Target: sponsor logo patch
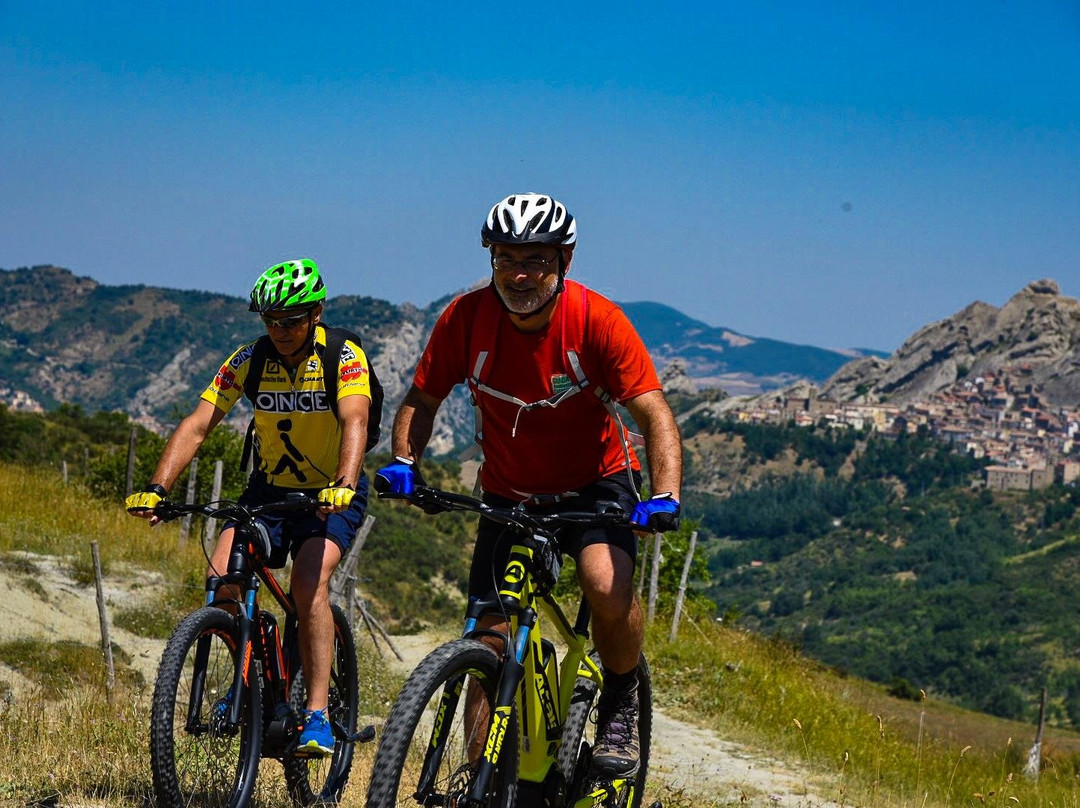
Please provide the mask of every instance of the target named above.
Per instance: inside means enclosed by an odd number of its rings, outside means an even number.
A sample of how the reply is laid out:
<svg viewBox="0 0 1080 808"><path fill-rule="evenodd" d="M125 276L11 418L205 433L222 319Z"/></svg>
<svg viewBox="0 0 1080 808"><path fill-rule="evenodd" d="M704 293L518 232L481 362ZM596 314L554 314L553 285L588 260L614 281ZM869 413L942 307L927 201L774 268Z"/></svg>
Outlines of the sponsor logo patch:
<svg viewBox="0 0 1080 808"><path fill-rule="evenodd" d="M340 373L341 381L346 382L358 378L368 375L368 369L361 363L355 362L343 366Z"/></svg>
<svg viewBox="0 0 1080 808"><path fill-rule="evenodd" d="M221 367L215 377L214 386L221 391L226 391L232 389L235 385L235 375L232 369L226 364Z"/></svg>
<svg viewBox="0 0 1080 808"><path fill-rule="evenodd" d="M340 357L340 364L347 364L357 359L357 355L347 342L343 346Z"/></svg>
<svg viewBox="0 0 1080 808"><path fill-rule="evenodd" d="M329 411L330 409L325 391L259 392L255 399L255 409L275 413L289 413L293 412L306 413Z"/></svg>
<svg viewBox="0 0 1080 808"><path fill-rule="evenodd" d="M559 374L551 376L551 382L553 394L557 395L569 390L572 385L570 378L565 374Z"/></svg>

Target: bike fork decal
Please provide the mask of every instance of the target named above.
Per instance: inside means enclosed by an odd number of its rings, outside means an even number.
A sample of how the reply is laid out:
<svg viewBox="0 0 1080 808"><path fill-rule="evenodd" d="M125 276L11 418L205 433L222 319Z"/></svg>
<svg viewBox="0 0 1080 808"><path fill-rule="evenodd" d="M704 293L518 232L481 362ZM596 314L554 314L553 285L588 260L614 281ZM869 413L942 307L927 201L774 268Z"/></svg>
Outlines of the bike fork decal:
<svg viewBox="0 0 1080 808"><path fill-rule="evenodd" d="M242 678L245 686L250 686L249 676L252 654L252 648L253 644L250 640L245 645L242 669Z"/></svg>
<svg viewBox="0 0 1080 808"><path fill-rule="evenodd" d="M442 735L443 725L448 711L455 708L463 686L463 680L459 680L452 689L447 689L440 700L439 708L432 733L430 747L435 749L441 746L443 741Z"/></svg>
<svg viewBox="0 0 1080 808"><path fill-rule="evenodd" d="M493 765L496 763L506 731L512 709L509 705L495 708L484 752L484 759Z"/></svg>

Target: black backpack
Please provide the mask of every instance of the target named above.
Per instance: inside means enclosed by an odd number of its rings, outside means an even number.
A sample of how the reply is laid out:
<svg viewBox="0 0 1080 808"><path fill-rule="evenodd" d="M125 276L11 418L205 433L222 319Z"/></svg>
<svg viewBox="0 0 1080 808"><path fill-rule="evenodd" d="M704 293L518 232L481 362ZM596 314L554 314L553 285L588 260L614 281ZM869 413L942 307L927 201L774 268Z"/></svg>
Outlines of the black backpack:
<svg viewBox="0 0 1080 808"><path fill-rule="evenodd" d="M336 419L338 415L337 400L337 388L341 351L347 339L363 349L361 337L348 329L323 326L326 332L326 344L321 356L324 375L324 385L329 406ZM244 384L244 393L253 407L267 359L276 355L269 336L263 334L253 345L248 372ZM371 451L381 440L381 424L384 394L383 388L369 359L368 363L371 404L368 420L365 453ZM246 468L252 453L254 438L254 418L247 431L240 468Z"/></svg>

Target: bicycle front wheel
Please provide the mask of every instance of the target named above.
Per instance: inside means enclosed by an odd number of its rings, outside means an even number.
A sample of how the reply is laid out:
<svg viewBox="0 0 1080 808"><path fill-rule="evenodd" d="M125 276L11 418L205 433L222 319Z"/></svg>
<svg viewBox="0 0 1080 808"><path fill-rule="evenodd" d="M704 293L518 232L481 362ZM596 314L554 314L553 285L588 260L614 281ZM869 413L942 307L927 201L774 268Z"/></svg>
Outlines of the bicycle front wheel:
<svg viewBox="0 0 1080 808"><path fill-rule="evenodd" d="M246 805L252 795L259 764L261 735L261 696L259 676L249 676L250 687L246 687L240 725L234 733L223 723L238 662L239 636L235 618L219 608L205 607L187 616L177 627L166 646L157 675L151 710L150 749L154 788L159 808L178 808L194 805L228 808Z"/></svg>
<svg viewBox="0 0 1080 808"><path fill-rule="evenodd" d="M367 798L367 808L394 808L401 806L462 804L471 786L489 734L501 667L499 657L486 645L476 640L457 639L432 651L412 673L391 709L378 747ZM512 808L515 799L518 756L517 716L512 708L505 721L497 767L482 805L486 808Z"/></svg>
<svg viewBox="0 0 1080 808"><path fill-rule="evenodd" d="M354 636L343 609L333 604L334 632L334 645L329 687L329 700L327 716L333 726L336 741L333 756L326 758L306 758L286 757L283 762L285 776L294 805L301 806L334 804L340 800L349 776L353 758L354 744L339 736L339 731L350 736L356 732L358 709L358 685L357 660ZM296 715L300 716L306 703L307 690L302 670L293 682L290 702Z"/></svg>
<svg viewBox="0 0 1080 808"><path fill-rule="evenodd" d="M568 806L585 795L596 781L591 772L591 755L595 740L596 722L595 701L597 697L597 683L581 677L576 682L563 731L563 739L557 757L557 765L568 783ZM648 769L651 743L652 707L650 671L646 659L642 654L637 670L639 709L638 723L640 764L632 786L632 793L626 804L629 808L641 808ZM590 656L597 665L601 665L597 651L592 651Z"/></svg>

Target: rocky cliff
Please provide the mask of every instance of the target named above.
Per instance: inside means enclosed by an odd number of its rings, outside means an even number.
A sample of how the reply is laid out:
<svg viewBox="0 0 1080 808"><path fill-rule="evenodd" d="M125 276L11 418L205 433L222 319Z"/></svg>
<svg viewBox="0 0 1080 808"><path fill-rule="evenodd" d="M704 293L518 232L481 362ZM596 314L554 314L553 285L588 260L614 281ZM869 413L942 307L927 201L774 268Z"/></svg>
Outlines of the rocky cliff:
<svg viewBox="0 0 1080 808"><path fill-rule="evenodd" d="M846 364L825 383L821 396L840 401L861 399L906 404L926 397L953 384L960 378L1026 365L1031 368L1034 382L1043 388L1047 401L1056 406L1076 406L1080 401L1080 303L1074 298L1061 295L1057 282L1046 279L1031 282L1000 308L976 301L952 316L919 329L890 358L863 357Z"/></svg>

